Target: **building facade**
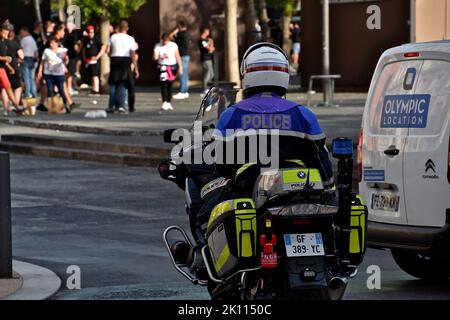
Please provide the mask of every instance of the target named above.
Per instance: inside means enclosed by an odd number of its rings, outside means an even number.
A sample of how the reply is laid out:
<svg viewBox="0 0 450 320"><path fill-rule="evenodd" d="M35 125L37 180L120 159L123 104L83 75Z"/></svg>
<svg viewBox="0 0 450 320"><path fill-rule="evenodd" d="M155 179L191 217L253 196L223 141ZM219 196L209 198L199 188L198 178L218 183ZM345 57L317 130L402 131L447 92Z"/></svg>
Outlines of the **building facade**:
<svg viewBox="0 0 450 320"><path fill-rule="evenodd" d="M330 19L330 73L342 75L342 78L336 81L337 90L366 91L369 87L373 72L381 54L388 48L409 42L410 38L410 0L383 0L381 1L330 1L329 15ZM322 73L322 8L321 1L315 0L302 0L301 20L302 36L302 51L301 55L302 85L307 86L310 75ZM368 29L367 22L371 15L367 13L370 5L377 5L380 9L380 29Z"/></svg>

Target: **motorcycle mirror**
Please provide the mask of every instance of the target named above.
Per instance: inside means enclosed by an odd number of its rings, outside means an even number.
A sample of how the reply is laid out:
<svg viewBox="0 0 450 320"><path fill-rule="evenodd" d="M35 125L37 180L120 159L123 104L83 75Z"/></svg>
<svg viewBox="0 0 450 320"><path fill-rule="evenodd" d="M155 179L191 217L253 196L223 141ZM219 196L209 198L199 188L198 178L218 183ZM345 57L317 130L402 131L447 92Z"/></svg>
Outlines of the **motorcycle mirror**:
<svg viewBox="0 0 450 320"><path fill-rule="evenodd" d="M158 171L161 177L162 178L166 180L173 181L177 181L179 177L179 171L177 166L170 160L166 160L166 161L161 162L158 167ZM171 169L171 165L175 167L175 169Z"/></svg>
<svg viewBox="0 0 450 320"><path fill-rule="evenodd" d="M332 154L334 158L341 159L348 159L352 158L353 154L353 143L352 139L346 138L337 138L333 140L332 145Z"/></svg>

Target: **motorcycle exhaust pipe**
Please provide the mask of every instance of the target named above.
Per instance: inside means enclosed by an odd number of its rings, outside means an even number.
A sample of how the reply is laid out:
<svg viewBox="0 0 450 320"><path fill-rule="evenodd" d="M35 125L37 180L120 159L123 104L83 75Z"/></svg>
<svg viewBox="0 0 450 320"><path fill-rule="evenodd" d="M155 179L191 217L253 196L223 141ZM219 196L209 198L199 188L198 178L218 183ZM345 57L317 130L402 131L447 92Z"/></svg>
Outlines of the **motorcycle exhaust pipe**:
<svg viewBox="0 0 450 320"><path fill-rule="evenodd" d="M348 283L348 279L344 277L334 277L330 279L328 283L329 289L334 290L338 290L344 288L347 284Z"/></svg>

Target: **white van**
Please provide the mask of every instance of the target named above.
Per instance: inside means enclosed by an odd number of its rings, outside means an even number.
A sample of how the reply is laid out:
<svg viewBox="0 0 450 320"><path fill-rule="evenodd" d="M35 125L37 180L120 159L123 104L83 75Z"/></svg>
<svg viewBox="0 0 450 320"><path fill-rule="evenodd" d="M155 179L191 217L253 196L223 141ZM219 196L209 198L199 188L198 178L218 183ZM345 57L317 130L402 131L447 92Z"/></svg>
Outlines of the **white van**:
<svg viewBox="0 0 450 320"><path fill-rule="evenodd" d="M359 190L362 196L366 200L369 212L368 241L369 246L381 248L390 248L396 262L406 272L420 279L441 279L450 277L450 63L450 41L441 41L403 45L384 52L379 61L372 80L364 112L358 152L358 169L360 176Z"/></svg>

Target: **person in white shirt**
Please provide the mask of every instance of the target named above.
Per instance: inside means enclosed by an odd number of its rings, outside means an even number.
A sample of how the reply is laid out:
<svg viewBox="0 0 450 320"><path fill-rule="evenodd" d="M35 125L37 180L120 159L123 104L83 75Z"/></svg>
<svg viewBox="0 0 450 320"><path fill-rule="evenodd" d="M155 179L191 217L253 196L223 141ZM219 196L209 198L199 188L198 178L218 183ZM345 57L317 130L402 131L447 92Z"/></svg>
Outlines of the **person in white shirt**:
<svg viewBox="0 0 450 320"><path fill-rule="evenodd" d="M161 110L174 110L171 104L172 92L172 85L176 78L177 70L180 77L183 73L182 63L178 47L176 43L170 41L170 34L164 33L161 38L161 42L155 45L153 57L155 61L158 61L158 68L160 75L161 91L163 103Z"/></svg>
<svg viewBox="0 0 450 320"><path fill-rule="evenodd" d="M41 60L41 63L38 70L37 80L40 81L43 75L47 86L47 97L50 98L55 95L55 85L58 89L58 91L63 100L66 111L66 113L71 113L71 110L68 104L68 100L64 90L65 76L68 70L67 71L66 65L68 61L67 50L68 49L60 47L60 43L58 37L52 36L49 40L50 47L44 50Z"/></svg>
<svg viewBox="0 0 450 320"><path fill-rule="evenodd" d="M36 42L29 32L29 28L23 26L20 30L20 36L21 40L20 43L23 50L24 58L22 65L22 70L25 86L24 97L31 97L35 98L37 96L37 92L35 80L36 67L38 56L38 47Z"/></svg>
<svg viewBox="0 0 450 320"><path fill-rule="evenodd" d="M111 63L109 81L109 105L106 111L113 114L116 103L116 92L119 91L119 113L125 113L125 106L126 86L129 80L129 76L131 75L131 66L136 60L135 58L137 47L135 39L127 34L129 27L127 20L122 20L119 26L119 32L111 36L108 50L111 57Z"/></svg>

